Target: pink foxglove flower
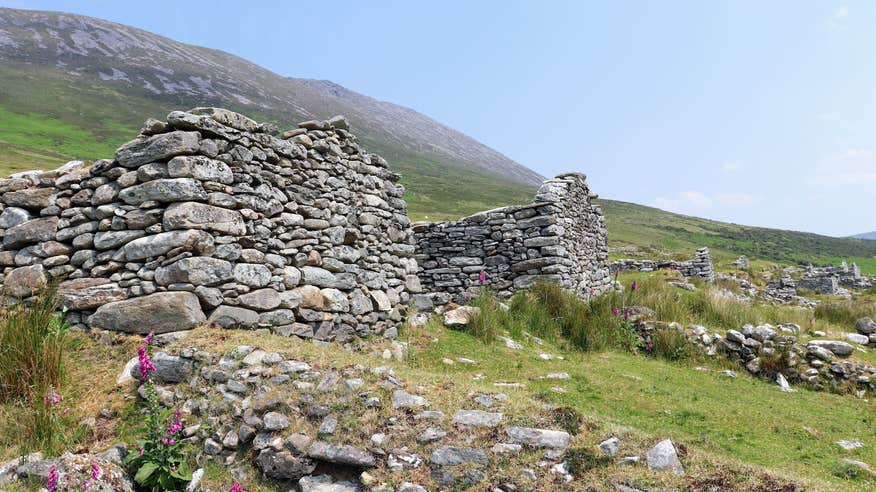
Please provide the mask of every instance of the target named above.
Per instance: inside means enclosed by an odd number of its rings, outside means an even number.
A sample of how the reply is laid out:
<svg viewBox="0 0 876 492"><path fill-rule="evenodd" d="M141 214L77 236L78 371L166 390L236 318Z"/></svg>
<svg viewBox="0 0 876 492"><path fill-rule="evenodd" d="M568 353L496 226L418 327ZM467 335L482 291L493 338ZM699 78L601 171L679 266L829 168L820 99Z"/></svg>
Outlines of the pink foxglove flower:
<svg viewBox="0 0 876 492"><path fill-rule="evenodd" d="M241 485L237 482L233 482L232 486L229 490L229 492L246 492Z"/></svg>
<svg viewBox="0 0 876 492"><path fill-rule="evenodd" d="M150 345L152 341L154 336L154 332L151 332L147 334L147 335L144 339L144 344L148 346L149 345Z"/></svg>
<svg viewBox="0 0 876 492"><path fill-rule="evenodd" d="M479 274L479 282L482 286L483 285L486 283L486 277L487 279L486 272L483 270L481 270Z"/></svg>
<svg viewBox="0 0 876 492"><path fill-rule="evenodd" d="M140 365L140 371L141 379L147 380L150 374L156 370L156 369L147 351L145 346L139 346L138 349L138 357Z"/></svg>
<svg viewBox="0 0 876 492"><path fill-rule="evenodd" d="M637 290L638 286L637 281L634 280L631 285L631 291L634 292Z"/></svg>
<svg viewBox="0 0 876 492"><path fill-rule="evenodd" d="M49 472L46 485L47 490L52 491L56 490L59 476L58 472L54 464L49 468Z"/></svg>
<svg viewBox="0 0 876 492"><path fill-rule="evenodd" d="M91 477L93 480L97 480L100 478L101 474L101 469L99 465L96 461L92 461L91 466Z"/></svg>

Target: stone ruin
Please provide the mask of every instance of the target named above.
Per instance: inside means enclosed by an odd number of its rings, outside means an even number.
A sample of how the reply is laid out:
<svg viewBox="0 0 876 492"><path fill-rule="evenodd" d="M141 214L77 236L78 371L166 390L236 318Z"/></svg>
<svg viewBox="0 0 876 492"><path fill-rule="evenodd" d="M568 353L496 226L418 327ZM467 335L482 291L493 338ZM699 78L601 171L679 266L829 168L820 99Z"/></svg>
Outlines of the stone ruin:
<svg viewBox="0 0 876 492"><path fill-rule="evenodd" d="M829 294L836 295L841 293L840 287L864 289L872 287L874 284L873 280L861 274L859 267L854 262L850 265L843 261L840 266L815 267L810 264L801 278L798 282L798 287L803 288L825 294Z"/></svg>
<svg viewBox="0 0 876 492"><path fill-rule="evenodd" d="M208 321L224 327L269 329L282 334L338 340L395 329L410 291L418 291L412 236L399 176L388 170L386 160L362 150L340 116L325 122L310 121L278 138L274 129L233 112L214 108L197 108L187 112L173 111L164 122L149 120L139 137L118 149L113 160L98 160L89 167L78 161L49 172L28 172L0 181L3 287L7 295L25 299L52 280L60 280L58 291L73 324L133 332L184 330Z"/></svg>
<svg viewBox="0 0 876 492"><path fill-rule="evenodd" d="M604 220L582 175L568 174L545 182L531 204L487 211L454 222L411 226L398 175L388 170L385 159L361 149L343 117L305 123L278 136L276 128L220 108L197 108L169 113L166 121L149 120L137 138L118 149L113 160L99 160L88 166L77 160L50 172L28 171L0 181L0 282L7 303L31 297L48 284L57 284L58 295L73 326L140 333L185 330L207 322L227 328L268 329L278 334L343 342L373 333L393 338L412 298L424 301L459 296L486 275L485 284L506 295L543 277L583 293L610 286Z"/></svg>
<svg viewBox="0 0 876 492"><path fill-rule="evenodd" d="M678 271L683 277L698 277L710 282L715 281L715 276L712 258L708 247L702 247L697 249L694 258L684 261L675 261L671 260L661 261L628 259L624 259L613 261L610 266L612 275L619 272L631 271L650 272L661 269L669 269Z"/></svg>
<svg viewBox="0 0 876 492"><path fill-rule="evenodd" d="M600 208L591 202L597 196L589 191L584 174L570 173L545 181L530 204L514 205L478 213L455 221L431 223L421 222L413 225L421 285L429 292L450 295L458 302L467 300L482 284L491 288L499 295L506 297L541 280L556 282L583 295L604 291L610 284L605 223ZM436 296L424 302L428 306Z"/></svg>

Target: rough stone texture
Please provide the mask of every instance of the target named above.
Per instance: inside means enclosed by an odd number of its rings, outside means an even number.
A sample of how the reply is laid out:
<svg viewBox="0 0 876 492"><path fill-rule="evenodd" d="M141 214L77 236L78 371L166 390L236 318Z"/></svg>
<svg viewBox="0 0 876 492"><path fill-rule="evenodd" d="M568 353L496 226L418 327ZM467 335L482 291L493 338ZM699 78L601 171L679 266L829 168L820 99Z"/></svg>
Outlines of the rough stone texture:
<svg viewBox="0 0 876 492"><path fill-rule="evenodd" d="M610 284L605 222L600 208L591 202L597 196L590 193L584 174L570 173L544 182L531 204L507 207L483 212L455 221L436 223L414 223L420 284L427 291L453 294L456 301L464 301L481 282L503 296L510 296L514 291L529 287L539 280L552 281L586 296L592 291L601 292Z"/></svg>
<svg viewBox="0 0 876 492"><path fill-rule="evenodd" d="M681 463L679 459L674 445L671 440L665 439L657 444L648 451L647 456L647 462L649 469L657 471L669 471L677 475L684 475L684 471Z"/></svg>
<svg viewBox="0 0 876 492"><path fill-rule="evenodd" d="M642 260L625 259L617 260L611 263L610 268L612 273L628 271L634 271L649 272L661 269L668 269L675 270L685 277L699 277L711 282L714 281L715 277L712 258L708 247L702 247L697 250L693 259L685 261L664 261Z"/></svg>
<svg viewBox="0 0 876 492"><path fill-rule="evenodd" d="M387 169L387 161L362 149L343 118L305 125L287 140L276 137L271 129L242 115L218 108L200 108L169 113L166 122L147 122L145 134L119 148L113 160L98 160L89 167L78 161L56 170L0 180L0 236L0 280L9 296L25 297L50 280L66 281L61 291L70 321L77 326L141 332L186 330L207 319L227 328L270 328L281 334L347 341L358 335L393 333L401 321L411 288L418 289L413 237L398 176ZM318 302L303 304L301 287L318 287Z"/></svg>
<svg viewBox="0 0 876 492"><path fill-rule="evenodd" d="M186 292L163 292L126 300L111 302L100 306L97 310L88 320L90 326L104 329L134 333L146 333L153 332L157 334L174 331L190 329L205 321L206 317L201 309L197 298L194 294Z"/></svg>

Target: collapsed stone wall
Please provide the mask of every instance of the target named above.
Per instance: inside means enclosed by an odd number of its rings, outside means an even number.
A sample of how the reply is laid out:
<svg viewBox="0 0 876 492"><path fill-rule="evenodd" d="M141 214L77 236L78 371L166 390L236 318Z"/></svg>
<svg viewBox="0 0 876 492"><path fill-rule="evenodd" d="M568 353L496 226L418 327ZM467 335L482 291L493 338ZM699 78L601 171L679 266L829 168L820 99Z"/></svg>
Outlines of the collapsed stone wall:
<svg viewBox="0 0 876 492"><path fill-rule="evenodd" d="M392 334L411 291L418 291L412 236L399 176L389 171L385 159L362 150L341 116L324 122L310 121L278 137L274 128L217 107L170 112L166 122L149 120L139 137L118 149L113 160L98 160L89 167L75 161L53 171L21 173L0 181L0 269L4 295L24 299L52 280L60 280L59 293L72 323L115 330L137 332L182 330L207 321L226 327L269 328L282 334L342 341L372 332Z"/></svg>
<svg viewBox="0 0 876 492"><path fill-rule="evenodd" d="M605 222L600 208L591 202L597 196L589 191L584 174L570 173L545 181L530 204L510 206L482 212L454 221L434 223L417 223L413 225L420 282L425 291L450 294L459 302L471 294L471 290L483 284L503 296L509 296L519 289L530 287L538 280L551 281L585 295L592 291L601 292L610 285Z"/></svg>
<svg viewBox="0 0 876 492"><path fill-rule="evenodd" d="M612 274L619 272L630 271L650 272L660 269L670 269L678 271L683 277L699 277L712 282L715 278L713 261L708 247L702 247L697 249L694 258L684 261L663 261L624 259L613 261L610 266Z"/></svg>

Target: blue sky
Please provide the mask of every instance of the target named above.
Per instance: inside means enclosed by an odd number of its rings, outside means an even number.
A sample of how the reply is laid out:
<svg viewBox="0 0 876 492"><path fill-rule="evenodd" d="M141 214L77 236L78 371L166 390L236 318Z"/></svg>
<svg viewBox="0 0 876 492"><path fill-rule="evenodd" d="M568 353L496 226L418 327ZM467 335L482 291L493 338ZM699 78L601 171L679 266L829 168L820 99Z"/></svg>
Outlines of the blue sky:
<svg viewBox="0 0 876 492"><path fill-rule="evenodd" d="M841 235L876 230L876 124L876 2L784 1L530 1L445 1L217 2L152 0L148 2L80 1L5 1L9 7L72 11L136 26L180 41L225 50L284 75L328 79L370 96L412 107L478 139L546 176L572 170L588 173L592 188L604 197L630 201L699 216L741 223Z"/></svg>

